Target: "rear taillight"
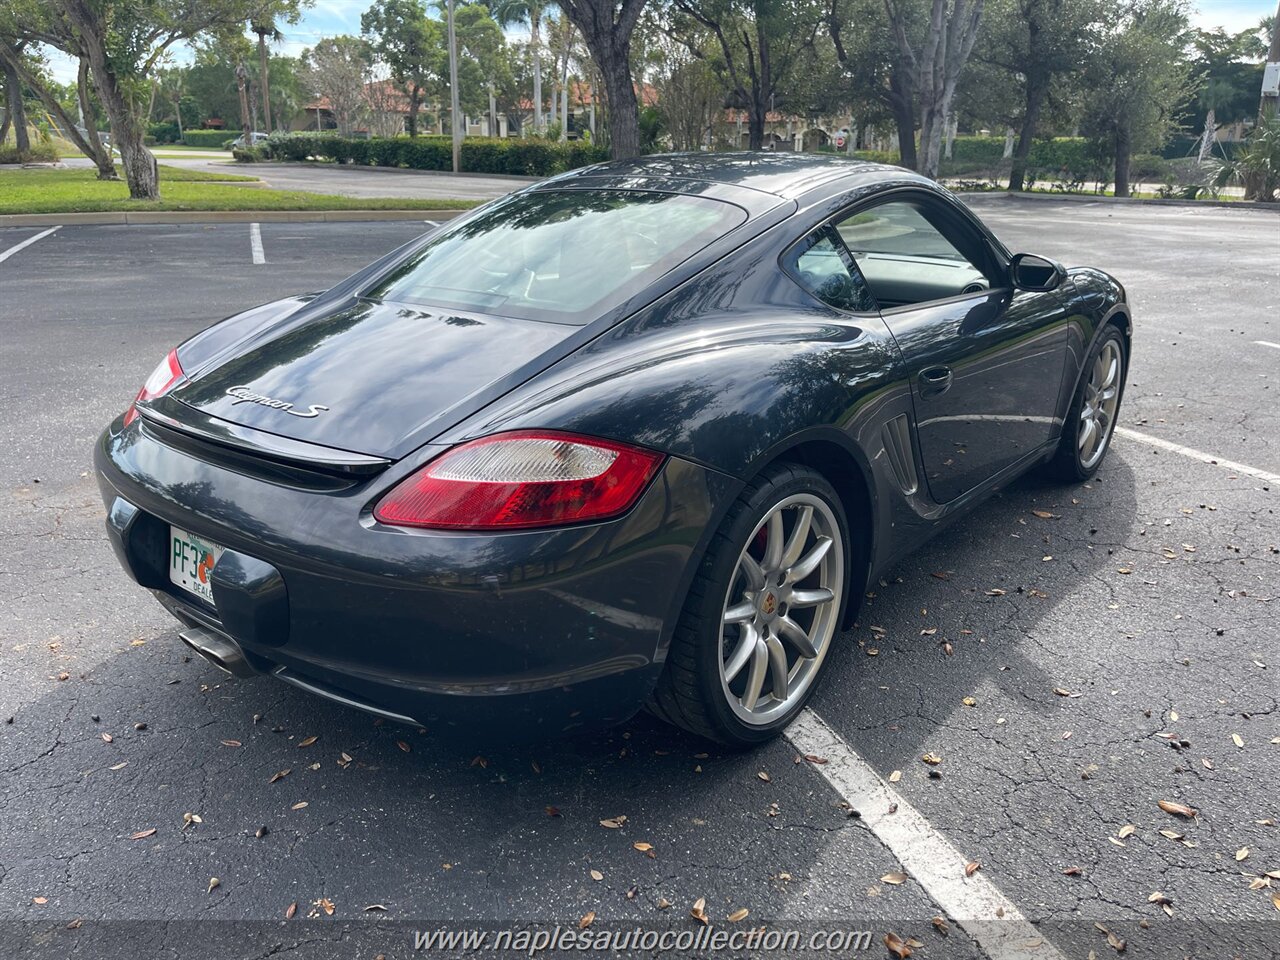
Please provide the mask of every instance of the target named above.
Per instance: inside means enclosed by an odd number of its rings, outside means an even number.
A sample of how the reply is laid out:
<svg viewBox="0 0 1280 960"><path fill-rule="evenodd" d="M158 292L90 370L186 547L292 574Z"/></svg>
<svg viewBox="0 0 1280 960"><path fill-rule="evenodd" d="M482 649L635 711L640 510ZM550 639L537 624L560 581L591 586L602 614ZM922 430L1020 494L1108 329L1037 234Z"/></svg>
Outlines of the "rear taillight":
<svg viewBox="0 0 1280 960"><path fill-rule="evenodd" d="M659 467L664 457L654 452L610 441L555 432L519 431L484 438L455 447L400 483L377 506L373 514L380 522L392 525L459 530L494 530L532 528L602 520L622 514L634 504Z"/></svg>
<svg viewBox="0 0 1280 960"><path fill-rule="evenodd" d="M179 361L176 349L170 351L149 376L125 414L123 425L128 426L138 416L136 404L142 401L152 400L164 395L176 384L184 378L184 372Z"/></svg>

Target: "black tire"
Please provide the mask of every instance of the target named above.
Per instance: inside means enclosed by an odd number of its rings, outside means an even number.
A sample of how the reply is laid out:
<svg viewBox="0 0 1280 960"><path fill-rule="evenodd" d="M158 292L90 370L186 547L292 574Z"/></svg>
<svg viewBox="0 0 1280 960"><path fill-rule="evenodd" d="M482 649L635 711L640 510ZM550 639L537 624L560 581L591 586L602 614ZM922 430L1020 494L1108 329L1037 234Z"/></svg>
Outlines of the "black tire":
<svg viewBox="0 0 1280 960"><path fill-rule="evenodd" d="M857 558L851 553L847 519L837 492L821 473L800 464L775 464L749 483L729 510L708 547L687 596L668 653L666 665L648 705L649 713L697 735L734 748L747 748L772 740L792 720L815 690L828 663L824 655L807 687L781 716L766 724L750 724L734 714L721 683L720 634L725 601L742 550L761 520L786 498L802 493L819 498L832 510L840 534L845 582L837 599L836 631L828 643L826 654L836 645L850 591L848 583L857 583Z"/></svg>
<svg viewBox="0 0 1280 960"><path fill-rule="evenodd" d="M1109 324L1086 358L1082 375L1065 420L1059 445L1053 456L1046 464L1045 473L1050 479L1069 484L1087 481L1096 475L1106 457L1120 410L1127 373L1128 357L1125 336L1117 326ZM1115 410L1105 429L1105 440L1101 456L1087 466L1081 459L1079 426L1089 388L1090 372L1095 362L1109 344L1114 345L1120 357L1119 384Z"/></svg>

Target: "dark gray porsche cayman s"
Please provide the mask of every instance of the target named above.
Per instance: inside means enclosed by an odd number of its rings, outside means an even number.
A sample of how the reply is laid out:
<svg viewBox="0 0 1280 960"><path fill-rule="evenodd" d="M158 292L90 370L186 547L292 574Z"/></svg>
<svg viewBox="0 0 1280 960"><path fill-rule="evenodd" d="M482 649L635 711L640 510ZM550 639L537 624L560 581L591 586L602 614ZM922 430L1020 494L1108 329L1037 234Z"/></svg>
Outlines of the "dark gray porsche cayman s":
<svg viewBox="0 0 1280 960"><path fill-rule="evenodd" d="M338 702L438 730L523 737L624 720L642 707L693 732L738 746L775 736L808 699L870 579L1001 485L1041 463L1066 482L1089 478L1103 461L1122 396L1132 329L1123 287L1103 272L1010 252L959 202L931 181L894 167L803 155L668 155L585 168L537 184L450 222L321 294L271 302L213 325L171 351L95 448L110 540L123 566L183 623L182 640L233 675L267 674Z"/></svg>

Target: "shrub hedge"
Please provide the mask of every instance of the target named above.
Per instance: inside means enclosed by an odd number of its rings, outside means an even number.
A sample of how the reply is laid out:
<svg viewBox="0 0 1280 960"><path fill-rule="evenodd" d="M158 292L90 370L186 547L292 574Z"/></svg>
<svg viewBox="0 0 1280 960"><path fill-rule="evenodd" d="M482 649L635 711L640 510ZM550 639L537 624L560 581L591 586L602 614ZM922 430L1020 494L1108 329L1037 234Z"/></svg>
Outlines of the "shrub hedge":
<svg viewBox="0 0 1280 960"><path fill-rule="evenodd" d="M181 141L188 146L208 148L222 148L225 143L240 136L240 130L185 130Z"/></svg>
<svg viewBox="0 0 1280 960"><path fill-rule="evenodd" d="M375 166L447 171L452 169L452 140L446 136L405 137L364 139L340 137L329 133L302 132L285 135L274 134L254 151L236 151L237 159L305 160L311 159ZM461 148L461 169L466 172L539 176L545 176L608 159L608 150L596 144L579 141L558 142L540 139L512 139L471 137L463 140Z"/></svg>
<svg viewBox="0 0 1280 960"><path fill-rule="evenodd" d="M33 142L27 152L19 153L15 144L0 144L0 164L41 163L49 163L56 162L59 158L56 148L50 143Z"/></svg>

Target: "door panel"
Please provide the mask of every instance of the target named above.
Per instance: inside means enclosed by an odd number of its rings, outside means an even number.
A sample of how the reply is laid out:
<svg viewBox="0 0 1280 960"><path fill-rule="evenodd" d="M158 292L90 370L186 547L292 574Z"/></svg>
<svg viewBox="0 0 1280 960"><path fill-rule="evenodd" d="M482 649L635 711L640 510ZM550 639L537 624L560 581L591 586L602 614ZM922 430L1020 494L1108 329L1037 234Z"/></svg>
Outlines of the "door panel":
<svg viewBox="0 0 1280 960"><path fill-rule="evenodd" d="M911 377L919 441L927 483L933 499L944 504L977 487L1014 462L1046 443L1057 430L1057 402L1065 364L1066 325L1062 307L1057 295L999 289L961 299L917 305L887 312L883 315L903 354Z"/></svg>

